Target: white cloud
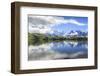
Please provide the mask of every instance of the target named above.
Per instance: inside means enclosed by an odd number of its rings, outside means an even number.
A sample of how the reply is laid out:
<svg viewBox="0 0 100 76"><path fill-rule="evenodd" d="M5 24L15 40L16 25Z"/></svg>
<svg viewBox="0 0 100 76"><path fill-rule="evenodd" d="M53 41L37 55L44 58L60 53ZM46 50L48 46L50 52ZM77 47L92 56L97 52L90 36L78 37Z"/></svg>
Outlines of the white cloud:
<svg viewBox="0 0 100 76"><path fill-rule="evenodd" d="M77 20L73 19L65 19L62 17L53 17L54 20L52 21L56 21L53 23L57 24L61 23L65 23L68 24L69 23L73 24L77 26L82 26L86 25L86 24L78 22Z"/></svg>
<svg viewBox="0 0 100 76"><path fill-rule="evenodd" d="M36 26L29 23L29 32L32 33L46 33L52 31L51 28L45 26L45 27L43 28L39 27L43 25L40 25L38 27L38 25L35 27Z"/></svg>
<svg viewBox="0 0 100 76"><path fill-rule="evenodd" d="M78 22L78 21L71 19L66 21L68 22L66 23L70 23L75 24L78 26L82 26L86 25L86 24Z"/></svg>
<svg viewBox="0 0 100 76"><path fill-rule="evenodd" d="M71 19L64 19L63 17L49 16L29 16L29 32L37 32L35 31L42 33L50 32L51 31L51 27L56 25L57 27L57 25L62 23L66 24L70 23L75 25L78 26L82 26L86 25L86 24L78 22L77 20Z"/></svg>

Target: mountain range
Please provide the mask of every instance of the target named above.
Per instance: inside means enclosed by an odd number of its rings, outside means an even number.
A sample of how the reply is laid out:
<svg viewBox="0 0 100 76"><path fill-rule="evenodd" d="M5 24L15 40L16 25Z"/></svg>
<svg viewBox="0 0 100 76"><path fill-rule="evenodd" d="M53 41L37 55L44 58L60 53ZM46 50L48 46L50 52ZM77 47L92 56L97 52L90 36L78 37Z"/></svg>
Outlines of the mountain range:
<svg viewBox="0 0 100 76"><path fill-rule="evenodd" d="M72 29L70 32L66 33L67 32L62 32L54 31L51 33L46 33L46 35L55 36L60 36L69 37L67 36L71 37L73 36L82 37L86 37L88 34L88 32L84 32L79 30L73 31Z"/></svg>

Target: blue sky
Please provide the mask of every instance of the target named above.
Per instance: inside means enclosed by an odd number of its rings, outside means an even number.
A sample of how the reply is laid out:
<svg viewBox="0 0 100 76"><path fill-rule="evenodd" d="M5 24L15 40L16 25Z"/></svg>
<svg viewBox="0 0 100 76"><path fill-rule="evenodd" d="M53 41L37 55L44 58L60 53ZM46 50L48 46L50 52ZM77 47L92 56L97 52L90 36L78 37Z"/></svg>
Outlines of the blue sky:
<svg viewBox="0 0 100 76"><path fill-rule="evenodd" d="M69 19L78 21L80 23L86 24L83 26L80 25L79 27L77 24L67 23L62 23L57 25L59 26L53 26L52 29L55 30L59 31L60 32L61 31L66 32L70 32L72 30L76 31L74 30L86 31L87 33L88 29L88 17L78 17L66 16L62 16L65 20L69 20Z"/></svg>
<svg viewBox="0 0 100 76"><path fill-rule="evenodd" d="M73 31L78 30L86 32L85 31L87 32L88 30L88 17L81 17L75 16L77 17L73 16L46 16L38 15L40 16L36 15L38 16L34 15L29 15L31 16L28 16L29 32L34 33L49 33L47 32L51 33L55 31L62 32L66 32L67 33L71 31L71 30L75 30Z"/></svg>

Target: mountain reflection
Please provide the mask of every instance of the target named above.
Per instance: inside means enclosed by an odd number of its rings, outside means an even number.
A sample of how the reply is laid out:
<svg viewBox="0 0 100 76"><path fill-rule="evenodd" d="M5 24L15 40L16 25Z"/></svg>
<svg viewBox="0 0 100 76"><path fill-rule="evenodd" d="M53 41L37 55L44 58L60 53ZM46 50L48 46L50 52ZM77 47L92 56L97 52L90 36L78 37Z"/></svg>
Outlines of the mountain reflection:
<svg viewBox="0 0 100 76"><path fill-rule="evenodd" d="M88 54L88 46L87 41L63 41L61 42L53 42L42 44L35 46L37 45L33 46L35 45L29 45L28 60L48 60L63 59L70 59L83 58L87 58L88 56L87 52Z"/></svg>

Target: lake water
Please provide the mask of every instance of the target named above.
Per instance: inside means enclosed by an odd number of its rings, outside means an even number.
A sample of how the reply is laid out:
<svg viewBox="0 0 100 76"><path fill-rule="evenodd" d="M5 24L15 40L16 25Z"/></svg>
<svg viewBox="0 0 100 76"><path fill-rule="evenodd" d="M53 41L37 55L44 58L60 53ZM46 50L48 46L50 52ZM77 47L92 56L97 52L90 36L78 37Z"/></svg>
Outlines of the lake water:
<svg viewBox="0 0 100 76"><path fill-rule="evenodd" d="M88 58L88 45L87 41L64 41L60 42L51 42L38 45L29 45L28 58L29 61L34 60L49 60L64 59L73 59L84 58Z"/></svg>

